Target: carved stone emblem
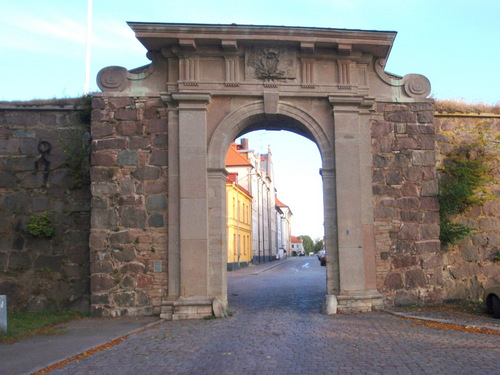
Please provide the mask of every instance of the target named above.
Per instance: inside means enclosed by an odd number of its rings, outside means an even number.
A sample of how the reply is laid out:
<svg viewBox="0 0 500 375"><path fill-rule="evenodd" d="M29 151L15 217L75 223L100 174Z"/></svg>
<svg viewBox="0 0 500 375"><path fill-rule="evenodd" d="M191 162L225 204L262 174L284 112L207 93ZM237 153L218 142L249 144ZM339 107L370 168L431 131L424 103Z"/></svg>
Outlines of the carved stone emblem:
<svg viewBox="0 0 500 375"><path fill-rule="evenodd" d="M254 78L266 80L287 79L292 79L296 77L296 51L284 48L265 47L267 48L251 48L246 51L246 76L250 79Z"/></svg>

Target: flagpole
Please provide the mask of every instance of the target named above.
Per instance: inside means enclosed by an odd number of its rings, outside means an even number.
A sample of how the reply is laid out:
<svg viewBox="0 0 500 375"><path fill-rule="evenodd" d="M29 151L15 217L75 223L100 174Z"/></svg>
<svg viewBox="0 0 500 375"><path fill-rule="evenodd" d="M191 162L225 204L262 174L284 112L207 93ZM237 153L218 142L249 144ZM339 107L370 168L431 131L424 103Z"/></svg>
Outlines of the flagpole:
<svg viewBox="0 0 500 375"><path fill-rule="evenodd" d="M85 73L85 78L84 91L85 95L88 95L90 90L90 68L91 50L91 46L92 40L91 42L92 32L92 0L88 0L87 19L87 26L86 49Z"/></svg>

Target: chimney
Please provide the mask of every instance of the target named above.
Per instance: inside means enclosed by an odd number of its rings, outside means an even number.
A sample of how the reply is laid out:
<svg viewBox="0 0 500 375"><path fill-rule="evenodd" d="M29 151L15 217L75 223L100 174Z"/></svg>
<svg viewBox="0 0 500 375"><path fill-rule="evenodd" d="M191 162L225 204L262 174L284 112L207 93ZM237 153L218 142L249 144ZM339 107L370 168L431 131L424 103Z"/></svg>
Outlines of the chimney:
<svg viewBox="0 0 500 375"><path fill-rule="evenodd" d="M249 148L249 139L247 138L242 138L241 141L241 148L244 150L248 150Z"/></svg>

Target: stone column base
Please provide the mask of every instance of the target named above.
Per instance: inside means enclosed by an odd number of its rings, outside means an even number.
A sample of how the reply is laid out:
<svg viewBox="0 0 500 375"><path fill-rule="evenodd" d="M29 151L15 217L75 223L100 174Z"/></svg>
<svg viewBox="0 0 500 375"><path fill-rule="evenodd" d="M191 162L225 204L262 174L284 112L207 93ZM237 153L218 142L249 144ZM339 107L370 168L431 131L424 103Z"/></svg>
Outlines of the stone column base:
<svg viewBox="0 0 500 375"><path fill-rule="evenodd" d="M212 299L194 298L180 298L173 301L166 300L162 302L160 318L168 320L202 319L208 316L223 317L227 317L226 306L216 298Z"/></svg>
<svg viewBox="0 0 500 375"><path fill-rule="evenodd" d="M338 306L338 311L346 313L365 312L371 311L383 307L383 296L376 290L370 290L366 291L354 292L350 292L347 294L342 294L337 296Z"/></svg>
<svg viewBox="0 0 500 375"><path fill-rule="evenodd" d="M377 290L370 290L368 291L352 292L348 294L336 295L326 295L322 309L322 313L328 315L336 314L338 312L347 313L366 312L383 307L383 297Z"/></svg>

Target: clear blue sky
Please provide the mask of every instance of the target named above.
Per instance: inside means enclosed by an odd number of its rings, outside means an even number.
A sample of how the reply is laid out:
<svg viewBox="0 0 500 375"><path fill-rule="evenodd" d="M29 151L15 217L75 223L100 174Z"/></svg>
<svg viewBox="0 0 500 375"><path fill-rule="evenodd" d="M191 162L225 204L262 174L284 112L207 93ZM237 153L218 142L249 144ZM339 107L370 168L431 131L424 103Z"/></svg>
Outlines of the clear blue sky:
<svg viewBox="0 0 500 375"><path fill-rule="evenodd" d="M135 38L125 21L154 22L277 25L394 31L398 33L385 70L402 76L409 73L423 74L431 81L433 97L439 99L457 99L472 103L496 104L500 102L500 49L498 45L500 34L500 0L465 1L461 0L312 0L305 1L241 0L176 0L155 0L139 1L117 0L94 0L91 66L91 91L96 91L95 77L101 68L112 65L119 65L131 69L147 64L144 49ZM84 89L87 0L0 0L0 100L23 100L82 96ZM282 147L272 142L285 141L284 135L269 132L256 138L265 150L270 142L278 169ZM281 199L292 207L296 220L305 215L293 205L294 197L287 195L284 187L277 186ZM312 143L312 151L306 151L310 142L303 139L304 157L317 151ZM311 161L306 161L307 170L317 175L318 167ZM320 211L308 214L308 220L322 215ZM321 232L315 223L313 237L319 237ZM301 230L295 236L313 230L297 225ZM290 161L294 155L283 158Z"/></svg>

